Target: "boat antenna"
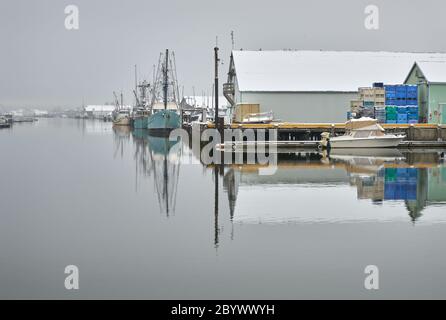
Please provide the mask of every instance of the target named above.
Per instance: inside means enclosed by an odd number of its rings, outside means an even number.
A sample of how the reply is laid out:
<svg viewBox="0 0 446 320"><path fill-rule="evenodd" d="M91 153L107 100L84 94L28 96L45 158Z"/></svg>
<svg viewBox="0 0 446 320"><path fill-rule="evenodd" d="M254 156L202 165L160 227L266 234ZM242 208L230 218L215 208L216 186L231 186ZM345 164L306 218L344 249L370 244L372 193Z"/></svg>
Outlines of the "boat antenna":
<svg viewBox="0 0 446 320"><path fill-rule="evenodd" d="M136 63L134 67L135 69L135 90L136 92L138 91L138 87L137 72L137 66ZM138 101L137 102L138 104Z"/></svg>
<svg viewBox="0 0 446 320"><path fill-rule="evenodd" d="M235 46L234 31L231 31L231 36L232 50L234 50Z"/></svg>

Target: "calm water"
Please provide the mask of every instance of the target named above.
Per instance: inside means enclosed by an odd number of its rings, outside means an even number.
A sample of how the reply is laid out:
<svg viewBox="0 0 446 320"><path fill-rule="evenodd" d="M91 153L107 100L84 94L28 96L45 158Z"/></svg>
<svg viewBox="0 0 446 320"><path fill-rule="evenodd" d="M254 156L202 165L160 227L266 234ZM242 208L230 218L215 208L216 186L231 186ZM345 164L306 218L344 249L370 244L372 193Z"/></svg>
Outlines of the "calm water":
<svg viewBox="0 0 446 320"><path fill-rule="evenodd" d="M278 169L274 176L261 176L257 165L230 166L217 168L203 166L185 144L172 144L144 133L113 129L109 123L63 119L51 119L32 124L17 125L11 130L0 130L0 298L75 298L221 299L376 298L446 298L446 166L439 158L438 152L388 153L370 157L337 154L328 159L316 154L281 154ZM73 264L80 269L80 290L74 292L64 289L64 267ZM364 289L364 268L372 263L380 269L380 289L372 292Z"/></svg>

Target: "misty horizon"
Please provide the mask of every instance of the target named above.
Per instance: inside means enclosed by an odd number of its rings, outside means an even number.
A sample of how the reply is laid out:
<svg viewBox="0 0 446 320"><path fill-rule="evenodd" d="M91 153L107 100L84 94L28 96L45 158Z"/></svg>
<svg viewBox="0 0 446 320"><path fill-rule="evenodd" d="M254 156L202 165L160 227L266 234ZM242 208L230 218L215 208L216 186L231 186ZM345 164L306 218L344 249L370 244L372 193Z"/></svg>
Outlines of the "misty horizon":
<svg viewBox="0 0 446 320"><path fill-rule="evenodd" d="M129 104L133 102L134 65L138 65L138 79L151 81L153 65L158 65L158 55L167 48L175 52L180 91L187 95L211 95L213 82L213 50L217 37L220 50L220 84L225 82L229 66L229 58L232 47L230 31L234 31L235 49L254 50L304 50L446 52L446 44L432 39L441 38L446 28L436 1L418 3L374 1L380 10L380 30L368 30L364 28L364 9L370 1L315 1L311 3L300 1L284 1L262 4L252 1L237 2L231 0L217 6L211 1L176 1L169 3L136 0L123 3L119 1L59 1L49 0L34 2L20 0L0 3L0 37L4 49L0 54L0 66L3 76L0 81L0 106L4 109L25 108L80 108L83 104L101 104L113 102L113 91L123 91L125 101ZM66 30L64 26L65 17L64 8L72 3L79 6L80 30ZM420 14L430 17L424 20L422 28L415 23ZM399 13L404 5L404 14ZM431 36L422 38L426 33Z"/></svg>

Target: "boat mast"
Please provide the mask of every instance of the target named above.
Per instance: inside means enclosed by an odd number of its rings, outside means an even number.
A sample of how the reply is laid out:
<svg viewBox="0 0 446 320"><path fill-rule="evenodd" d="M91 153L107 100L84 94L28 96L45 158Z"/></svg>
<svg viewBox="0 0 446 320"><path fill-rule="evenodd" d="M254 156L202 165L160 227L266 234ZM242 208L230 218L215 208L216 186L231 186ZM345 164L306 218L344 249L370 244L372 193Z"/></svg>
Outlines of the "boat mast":
<svg viewBox="0 0 446 320"><path fill-rule="evenodd" d="M165 64L164 73L164 109L167 110L167 104L168 86L168 63L169 51L167 48L166 50Z"/></svg>
<svg viewBox="0 0 446 320"><path fill-rule="evenodd" d="M137 73L137 66L136 63L134 67L135 77L135 92L139 91L138 90L138 86ZM136 98L136 102L137 108L140 107L139 104L138 98Z"/></svg>

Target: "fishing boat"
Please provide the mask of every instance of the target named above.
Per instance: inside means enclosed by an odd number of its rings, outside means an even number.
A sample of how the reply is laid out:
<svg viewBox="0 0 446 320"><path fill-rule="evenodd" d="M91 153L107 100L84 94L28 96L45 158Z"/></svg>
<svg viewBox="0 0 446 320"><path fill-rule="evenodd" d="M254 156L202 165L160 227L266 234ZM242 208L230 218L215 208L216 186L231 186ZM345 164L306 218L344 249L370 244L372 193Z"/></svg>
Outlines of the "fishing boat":
<svg viewBox="0 0 446 320"><path fill-rule="evenodd" d="M115 115L113 121L113 125L116 126L130 126L131 122L130 116L130 112L127 110L119 110Z"/></svg>
<svg viewBox="0 0 446 320"><path fill-rule="evenodd" d="M134 111L132 115L132 125L134 129L147 129L148 125L148 121L150 114L151 113L147 110L143 109L138 109Z"/></svg>
<svg viewBox="0 0 446 320"><path fill-rule="evenodd" d="M167 133L171 131L180 127L181 123L179 114L171 110L160 110L153 113L148 119L148 123L147 128L151 131L156 131L159 133Z"/></svg>
<svg viewBox="0 0 446 320"><path fill-rule="evenodd" d="M362 118L358 119L352 119L346 123L346 127L347 131L345 135L331 138L327 135L323 135L328 139L328 145L332 148L396 148L405 137L405 135L399 134L386 134L384 128L380 125L378 123L376 119L366 118Z"/></svg>
<svg viewBox="0 0 446 320"><path fill-rule="evenodd" d="M131 115L132 125L134 129L147 129L148 125L148 120L151 114L150 107L150 102L148 98L150 94L150 85L147 81L143 81L138 84L137 77L137 67L135 64L135 88L133 91L135 98L136 104ZM139 91L139 97L137 92L137 91Z"/></svg>
<svg viewBox="0 0 446 320"><path fill-rule="evenodd" d="M120 103L115 92L113 92L115 98L115 102L116 106L114 111L113 112L112 116L113 122L113 126L129 126L131 125L131 121L130 110L126 108L124 108L123 101L123 96L121 92L121 101Z"/></svg>
<svg viewBox="0 0 446 320"><path fill-rule="evenodd" d="M171 61L174 60L174 55L169 55L169 50L166 50L164 57L161 54L158 66L158 70L152 96L151 114L148 119L147 129L153 134L166 134L175 129L179 128L181 125L181 121L179 113L179 92L176 78L175 63ZM160 95L157 89L161 89L157 84L162 83L162 98L163 102L161 107L159 100ZM161 82L161 74L163 78ZM169 66L169 61L171 66Z"/></svg>

